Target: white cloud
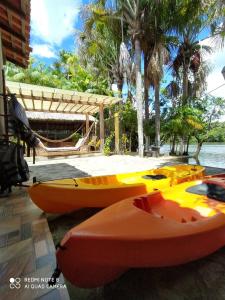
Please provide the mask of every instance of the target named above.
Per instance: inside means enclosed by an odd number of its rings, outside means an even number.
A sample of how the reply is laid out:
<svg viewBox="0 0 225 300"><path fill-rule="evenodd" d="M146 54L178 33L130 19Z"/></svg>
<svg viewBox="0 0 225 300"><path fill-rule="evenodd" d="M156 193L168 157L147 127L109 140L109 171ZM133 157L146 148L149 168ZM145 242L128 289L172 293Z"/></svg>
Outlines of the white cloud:
<svg viewBox="0 0 225 300"><path fill-rule="evenodd" d="M209 63L212 68L212 70L209 75L207 79L207 92L212 92L210 93L214 96L223 97L225 98L225 80L221 72L223 67L225 66L225 47L221 49L221 48L217 47L212 38L209 38L201 42L202 45L206 45L212 47L214 53L208 54L203 58ZM224 86L220 87L220 86L224 84ZM217 89L214 91L212 90Z"/></svg>
<svg viewBox="0 0 225 300"><path fill-rule="evenodd" d="M52 49L51 45L45 44L33 44L32 47L33 51L32 49L32 54L40 57L53 58L57 57L55 53L53 47Z"/></svg>
<svg viewBox="0 0 225 300"><path fill-rule="evenodd" d="M61 45L62 41L73 33L74 25L79 13L81 2L81 0L44 0L31 0L31 31L33 36L37 37L46 43L53 45Z"/></svg>

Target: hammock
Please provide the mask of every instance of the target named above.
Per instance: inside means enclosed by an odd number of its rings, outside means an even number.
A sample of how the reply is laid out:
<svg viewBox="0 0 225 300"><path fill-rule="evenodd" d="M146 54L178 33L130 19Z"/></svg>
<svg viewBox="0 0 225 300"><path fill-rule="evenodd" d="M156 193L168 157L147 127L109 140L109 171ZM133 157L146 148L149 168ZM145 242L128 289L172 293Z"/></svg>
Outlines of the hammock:
<svg viewBox="0 0 225 300"><path fill-rule="evenodd" d="M89 130L83 138L80 138L74 147L44 147L46 146L42 147L48 152L57 152L72 151L76 151L80 150L81 147L85 144L88 139L90 133L93 127L94 123L95 122L93 122L89 129Z"/></svg>
<svg viewBox="0 0 225 300"><path fill-rule="evenodd" d="M42 136L36 132L32 130L33 133L42 140L46 141L47 142L57 143L64 142L71 139L74 135L75 134L85 125L83 123L78 129L69 136L66 138L59 140L55 140L49 139L45 137Z"/></svg>

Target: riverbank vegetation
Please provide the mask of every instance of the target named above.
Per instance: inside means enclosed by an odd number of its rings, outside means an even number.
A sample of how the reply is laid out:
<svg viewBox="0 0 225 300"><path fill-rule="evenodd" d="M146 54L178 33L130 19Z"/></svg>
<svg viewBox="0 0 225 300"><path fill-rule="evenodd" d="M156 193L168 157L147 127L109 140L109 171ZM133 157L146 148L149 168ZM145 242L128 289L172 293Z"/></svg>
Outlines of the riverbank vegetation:
<svg viewBox="0 0 225 300"><path fill-rule="evenodd" d="M206 94L207 85L206 80L211 70L205 59L206 53L211 53L214 49L199 42L200 36L203 32L207 33L204 37L214 37L222 46L225 32L225 6L224 1L180 0L163 0L159 1L147 0L117 0L111 1L97 0L83 7L80 13L83 21L83 30L76 35L78 47L76 54L63 50L58 54L58 58L52 66L47 66L32 59L27 70L23 70L8 63L6 72L7 78L11 80L107 95L113 95L112 86L117 88L116 96L123 96L123 103L106 112L109 120L116 111L120 114L121 128L121 151L138 151L141 156L153 146L158 156L162 144L170 142L171 147L171 154L187 155L190 142L196 141L198 145L195 156L199 155L203 142L221 142L225 141L224 131L225 123L218 122L224 110L224 99L214 97ZM106 130L109 137L113 136L114 127L110 125ZM110 148L107 140L107 149Z"/></svg>

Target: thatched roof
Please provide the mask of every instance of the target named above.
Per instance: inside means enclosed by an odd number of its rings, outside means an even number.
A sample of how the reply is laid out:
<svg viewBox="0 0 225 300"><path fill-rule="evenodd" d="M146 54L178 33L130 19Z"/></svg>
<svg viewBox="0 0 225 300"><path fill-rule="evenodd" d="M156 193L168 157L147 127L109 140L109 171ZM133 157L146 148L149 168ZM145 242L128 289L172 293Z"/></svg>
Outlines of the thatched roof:
<svg viewBox="0 0 225 300"><path fill-rule="evenodd" d="M52 112L72 114L87 114L92 115L99 111L101 107L102 108L108 107L113 104L116 104L123 99L104 95L100 95L74 91L41 86L22 83L17 82L7 81L6 85L9 91L10 92L16 94L17 99L25 109L27 111Z"/></svg>
<svg viewBox="0 0 225 300"><path fill-rule="evenodd" d="M66 121L70 122L77 121L86 121L86 116L83 114L73 114L59 113L41 112L36 112L26 111L26 114L29 120L39 120L58 121ZM96 118L92 117L94 116L89 116L89 121L92 122L96 121Z"/></svg>

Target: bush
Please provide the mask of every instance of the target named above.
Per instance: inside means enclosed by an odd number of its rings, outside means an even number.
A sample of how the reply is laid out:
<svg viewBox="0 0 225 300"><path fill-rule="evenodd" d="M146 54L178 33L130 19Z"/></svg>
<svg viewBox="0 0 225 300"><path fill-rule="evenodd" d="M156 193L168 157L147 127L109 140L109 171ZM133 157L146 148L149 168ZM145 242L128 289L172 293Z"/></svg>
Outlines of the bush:
<svg viewBox="0 0 225 300"><path fill-rule="evenodd" d="M81 138L81 134L79 133L74 133L71 139L72 139L72 140L75 145L80 138Z"/></svg>
<svg viewBox="0 0 225 300"><path fill-rule="evenodd" d="M111 155L109 154L113 151L114 139L114 133L112 133L106 138L104 146L104 154L107 155Z"/></svg>
<svg viewBox="0 0 225 300"><path fill-rule="evenodd" d="M121 149L123 153L127 153L129 149L129 142L128 138L126 134L122 134L121 141L121 148L123 149Z"/></svg>

